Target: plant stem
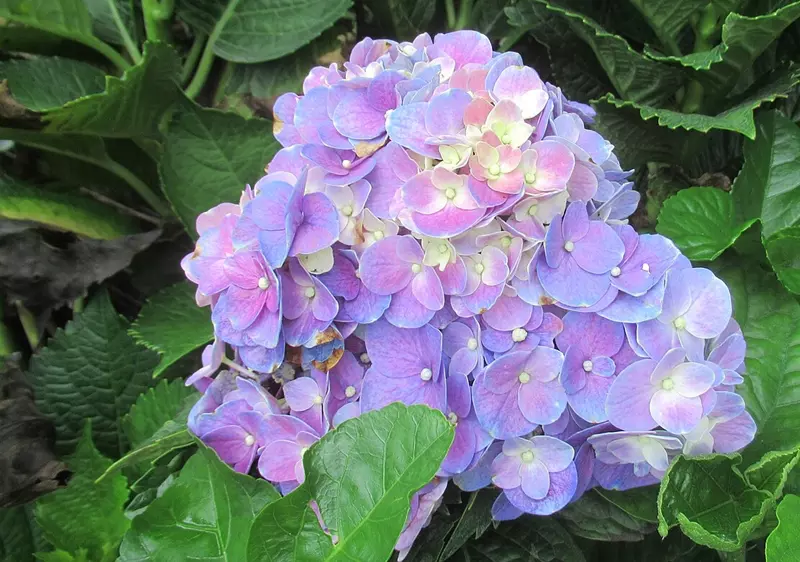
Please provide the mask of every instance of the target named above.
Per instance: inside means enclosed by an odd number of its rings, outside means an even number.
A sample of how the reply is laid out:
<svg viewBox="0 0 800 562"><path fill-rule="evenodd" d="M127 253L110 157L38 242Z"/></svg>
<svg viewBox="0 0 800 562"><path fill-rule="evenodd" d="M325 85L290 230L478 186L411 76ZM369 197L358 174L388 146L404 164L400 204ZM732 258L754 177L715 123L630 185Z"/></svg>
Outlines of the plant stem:
<svg viewBox="0 0 800 562"><path fill-rule="evenodd" d="M0 359L9 356L16 351L13 336L8 328L2 320L3 314L3 302L1 297L0 300Z"/></svg>
<svg viewBox="0 0 800 562"><path fill-rule="evenodd" d="M188 54L183 66L180 79L182 84L184 84L189 80L201 54L205 43L206 36L203 34L197 34L194 39L193 43Z"/></svg>
<svg viewBox="0 0 800 562"><path fill-rule="evenodd" d="M118 209L122 212L151 223L159 227L163 225L162 221L155 217L128 207L108 197L81 186L80 191L86 194L102 203L112 206Z"/></svg>
<svg viewBox="0 0 800 562"><path fill-rule="evenodd" d="M105 42L98 40L94 40L86 43L86 44L105 56L107 59L113 63L122 71L128 70L131 66L119 52Z"/></svg>
<svg viewBox="0 0 800 562"><path fill-rule="evenodd" d="M172 16L174 9L175 0L142 0L142 6L147 38L151 40L169 42L170 38L168 23Z"/></svg>
<svg viewBox="0 0 800 562"><path fill-rule="evenodd" d="M716 34L718 26L718 16L715 8L713 4L704 9L698 23L694 26L695 38L693 52L697 53L706 51L712 48L712 37ZM704 89L702 84L698 80L693 80L687 86L681 109L685 113L696 113L700 111L703 101Z"/></svg>
<svg viewBox="0 0 800 562"><path fill-rule="evenodd" d="M84 310L85 304L85 297L77 297L73 302L72 306L73 314L80 314Z"/></svg>
<svg viewBox="0 0 800 562"><path fill-rule="evenodd" d="M473 0L461 0L459 8L459 12L455 27L456 30L462 30L471 27L472 9Z"/></svg>
<svg viewBox="0 0 800 562"><path fill-rule="evenodd" d="M138 64L142 60L142 56L136 44L129 33L124 24L119 13L115 0L108 0L107 3L111 12L115 24L118 29L124 45L134 64Z"/></svg>
<svg viewBox="0 0 800 562"><path fill-rule="evenodd" d="M167 204L146 184L129 170L115 161L109 161L104 167L124 180L157 212L163 216L170 216L172 213Z"/></svg>
<svg viewBox="0 0 800 562"><path fill-rule="evenodd" d="M445 0L445 5L447 21L447 26L449 30L455 29L456 21L456 14L454 4L454 0Z"/></svg>
<svg viewBox="0 0 800 562"><path fill-rule="evenodd" d="M227 366L248 378L257 379L257 377L254 372L239 365L226 357L223 357L221 362Z"/></svg>
<svg viewBox="0 0 800 562"><path fill-rule="evenodd" d="M204 49L193 78L185 90L186 96L193 99L199 94L203 87L210 71L214 60L214 55L213 51L214 41L210 37Z"/></svg>
<svg viewBox="0 0 800 562"><path fill-rule="evenodd" d="M23 330L32 350L34 351L38 348L40 341L39 333L36 319L32 313L18 300L15 304L20 322L23 328Z"/></svg>
<svg viewBox="0 0 800 562"><path fill-rule="evenodd" d="M217 84L212 103L212 107L215 107L220 104L225 97L228 84L233 73L234 67L234 63L225 60L223 70Z"/></svg>

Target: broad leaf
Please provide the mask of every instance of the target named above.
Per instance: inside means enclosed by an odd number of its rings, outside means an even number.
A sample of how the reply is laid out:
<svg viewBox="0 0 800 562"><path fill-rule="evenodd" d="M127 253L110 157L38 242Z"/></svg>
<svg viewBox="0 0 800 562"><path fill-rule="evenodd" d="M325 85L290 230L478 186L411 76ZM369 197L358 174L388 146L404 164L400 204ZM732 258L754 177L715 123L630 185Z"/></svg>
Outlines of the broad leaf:
<svg viewBox="0 0 800 562"><path fill-rule="evenodd" d="M565 17L575 33L589 45L617 91L624 99L643 104L658 104L670 98L681 86L684 80L682 73L673 67L649 59L634 50L622 37L609 33L589 18L548 3L544 0L535 0L546 4L548 9Z"/></svg>
<svg viewBox="0 0 800 562"><path fill-rule="evenodd" d="M161 431L113 463L100 477L104 478L124 468L135 467L149 461L155 461L170 452L187 447L195 443L194 438L185 426L171 421L163 426ZM146 473L153 466L149 466L135 473L137 475Z"/></svg>
<svg viewBox="0 0 800 562"><path fill-rule="evenodd" d="M224 59L235 62L256 63L276 59L293 52L318 36L337 20L345 15L352 4L352 0L311 0L287 5L284 0L185 0L179 4L178 14L197 30L207 34L213 43L214 53Z"/></svg>
<svg viewBox="0 0 800 562"><path fill-rule="evenodd" d="M198 392L191 387L187 387L181 379L171 381L163 380L157 385L139 396L127 415L123 419L123 427L129 440L134 447L147 441L168 422L175 419L179 414L183 412L188 404L193 405L199 397Z"/></svg>
<svg viewBox="0 0 800 562"><path fill-rule="evenodd" d="M426 0L364 0L365 7L371 12L375 20L371 24L377 26L385 35L389 35L395 39L411 41L419 34L428 30L436 10L436 3ZM496 7L495 13L502 17L502 7ZM474 14L476 6L471 8Z"/></svg>
<svg viewBox="0 0 800 562"><path fill-rule="evenodd" d="M788 290L796 294L800 294L800 226L794 226L782 230L764 242L768 258L780 281Z"/></svg>
<svg viewBox="0 0 800 562"><path fill-rule="evenodd" d="M757 267L727 268L719 272L729 286L733 297L733 310L747 340L746 373L744 382L737 390L745 400L748 411L752 414L758 429L754 440L742 453L746 463L755 462L771 450L788 450L800 445L800 304L789 295L772 276L764 273Z"/></svg>
<svg viewBox="0 0 800 562"><path fill-rule="evenodd" d="M624 491L607 490L600 488L595 489L598 494L630 515L636 518L652 523L656 523L658 518L657 509L658 486L648 486Z"/></svg>
<svg viewBox="0 0 800 562"><path fill-rule="evenodd" d="M109 240L139 231L136 221L91 198L74 193L4 182L0 178L0 217L9 219L34 221L55 229L65 230L94 239Z"/></svg>
<svg viewBox="0 0 800 562"><path fill-rule="evenodd" d="M690 458L679 456L668 469L661 484L658 501L659 533L665 537L670 528L679 525L684 534L696 542L721 551L731 552L740 549L754 529L762 522L768 510L774 506L774 499L771 493L752 487L744 478L738 467L742 458L738 455L718 455Z"/></svg>
<svg viewBox="0 0 800 562"><path fill-rule="evenodd" d="M453 531L442 550L440 560L446 560L469 541L479 539L492 524L491 508L498 495L497 490L484 489L477 492L473 492Z"/></svg>
<svg viewBox="0 0 800 562"><path fill-rule="evenodd" d="M48 122L47 131L53 133L79 133L121 138L159 135L159 122L163 114L178 98L180 92L175 81L180 73L180 61L172 47L163 43L147 42L142 62L126 71L121 78L107 76L105 91L76 100L48 113L44 119Z"/></svg>
<svg viewBox="0 0 800 562"><path fill-rule="evenodd" d="M118 45L124 44L120 29L125 29L129 35L135 36L135 22L133 0L83 0L92 18L92 27L95 35L101 39L110 43Z"/></svg>
<svg viewBox="0 0 800 562"><path fill-rule="evenodd" d="M58 57L42 57L38 58L11 60L0 65L0 70L8 82L9 90L16 101L32 111L45 111L55 109L74 99L104 91L105 73L94 66L75 60Z"/></svg>
<svg viewBox="0 0 800 562"><path fill-rule="evenodd" d="M694 260L714 260L726 249L731 246L742 233L754 223L756 219L740 220L734 211L733 200L730 194L714 187L692 187L681 191L666 200L658 217L657 232L671 239L688 258Z"/></svg>
<svg viewBox="0 0 800 562"><path fill-rule="evenodd" d="M489 562L500 562L522 560L537 562L585 562L585 557L568 532L555 519L542 517L524 517L508 523L501 524L494 531L487 533L478 540L467 543L464 548L466 560L479 560Z"/></svg>
<svg viewBox="0 0 800 562"><path fill-rule="evenodd" d="M725 554L698 545L679 531L675 529L667 538L663 538L656 533L652 533L637 541L601 542L583 543L584 553L588 560L595 562L721 562L720 555Z"/></svg>
<svg viewBox="0 0 800 562"><path fill-rule="evenodd" d="M744 475L749 484L759 489L771 493L776 499L781 497L790 472L794 469L800 460L800 448L787 451L771 451L756 463L747 468Z"/></svg>
<svg viewBox="0 0 800 562"><path fill-rule="evenodd" d="M677 50L677 43L682 29L687 25L694 14L708 4L707 0L631 0L632 4L640 11L656 34L661 42L667 50Z"/></svg>
<svg viewBox="0 0 800 562"><path fill-rule="evenodd" d="M104 561L115 559L117 546L131 524L124 515L123 508L129 494L125 477L119 474L96 484L95 480L110 465L110 461L99 453L92 442L91 425L87 423L85 432L75 452L68 460L68 464L75 473L67 488L57 491L38 500L35 511L37 522L41 525L45 537L55 547L74 554L80 549L88 549L90 560Z"/></svg>
<svg viewBox="0 0 800 562"><path fill-rule="evenodd" d="M160 170L165 194L191 234L195 235L194 224L197 215L220 203L227 201L238 201L242 190L262 176L266 165L279 147L272 135L272 124L268 121L257 119L246 120L238 115L187 105L176 112L167 130Z"/></svg>
<svg viewBox="0 0 800 562"><path fill-rule="evenodd" d="M631 515L595 492L588 492L577 501L570 504L559 512L558 516L571 534L595 541L637 541L653 530L654 525L637 517Z"/></svg>
<svg viewBox="0 0 800 562"><path fill-rule="evenodd" d="M767 562L786 562L796 559L800 546L800 535L797 531L800 526L800 497L793 495L787 495L777 508L778 526L767 538L765 552Z"/></svg>
<svg viewBox="0 0 800 562"><path fill-rule="evenodd" d="M23 506L0 509L0 562L34 562L33 553L35 549L28 516Z"/></svg>
<svg viewBox="0 0 800 562"><path fill-rule="evenodd" d="M303 487L319 506L322 517L331 533L339 536L336 548L329 542L327 551L314 560L338 561L351 560L387 560L407 520L411 495L432 480L453 440L454 430L441 413L423 406L406 406L394 403L381 410L370 412L342 424L315 444L304 457L306 480ZM278 517L273 511L274 506L270 506L259 515L250 537L248 551L252 561L279 559L288 538L276 535L272 526ZM298 523L291 528L297 532L306 528ZM305 505L305 496L296 503Z"/></svg>
<svg viewBox="0 0 800 562"><path fill-rule="evenodd" d="M247 533L256 515L268 504L278 499L279 495L268 482L235 472L221 461L211 449L202 448L189 460L174 483L140 515L135 518L120 547L119 562L147 561L154 562L171 562L175 560L219 560L246 561Z"/></svg>
<svg viewBox="0 0 800 562"><path fill-rule="evenodd" d="M647 120L655 118L661 126L671 129L683 129L707 132L713 129L728 130L740 133L751 139L756 137L756 127L753 114L755 109L766 103L771 102L780 97L785 97L800 80L800 71L794 69L785 73L780 73L775 77L762 86L757 87L753 92L745 95L744 99L733 106L715 115L708 115L696 113L685 113L622 100L616 98L610 94L606 97L607 101L618 107L626 106L638 109L642 119Z"/></svg>
<svg viewBox="0 0 800 562"><path fill-rule="evenodd" d="M151 351L138 345L127 333L128 323L116 313L107 294L103 292L95 296L82 314L53 336L46 347L32 357L30 375L38 405L43 412L55 419L59 445L62 450L71 448L80 436L85 420L92 420L94 439L100 452L116 458L126 450L126 441L118 422L128 411L139 395L152 384L152 371L157 362L157 356Z"/></svg>
<svg viewBox="0 0 800 562"><path fill-rule="evenodd" d="M210 309L197 307L194 301L194 288L185 282L168 287L150 298L145 304L130 330L132 336L140 343L159 353L161 357L161 361L154 371L154 376L158 376L182 357L213 339L213 326L210 320Z"/></svg>

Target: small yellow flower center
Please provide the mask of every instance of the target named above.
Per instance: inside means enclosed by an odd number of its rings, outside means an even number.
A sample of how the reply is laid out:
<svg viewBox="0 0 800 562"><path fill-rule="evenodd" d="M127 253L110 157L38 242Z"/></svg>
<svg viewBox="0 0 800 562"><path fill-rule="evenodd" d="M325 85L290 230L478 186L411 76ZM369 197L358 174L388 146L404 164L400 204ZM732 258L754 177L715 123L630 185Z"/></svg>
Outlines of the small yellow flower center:
<svg viewBox="0 0 800 562"><path fill-rule="evenodd" d="M384 238L385 235L384 232L379 230L380 231L375 231L373 235L376 240L380 240Z"/></svg>
<svg viewBox="0 0 800 562"><path fill-rule="evenodd" d="M304 292L305 296L310 299L311 298L315 297L316 293L316 291L314 287L307 287Z"/></svg>
<svg viewBox="0 0 800 562"><path fill-rule="evenodd" d="M534 183L536 179L536 175L534 172L530 171L526 173L525 172L524 179L525 183L529 185Z"/></svg>
<svg viewBox="0 0 800 562"><path fill-rule="evenodd" d="M421 371L420 376L421 380L426 381L428 381L432 379L432 370L428 368L425 368Z"/></svg>
<svg viewBox="0 0 800 562"><path fill-rule="evenodd" d="M478 342L476 338L469 338L468 342L467 343L467 348L472 351L476 350L478 346Z"/></svg>
<svg viewBox="0 0 800 562"><path fill-rule="evenodd" d="M356 389L354 386L350 385L345 388L345 396L348 398L352 398L356 393Z"/></svg>
<svg viewBox="0 0 800 562"><path fill-rule="evenodd" d="M352 161L348 159L344 159L341 164L344 169L350 169L352 166Z"/></svg>
<svg viewBox="0 0 800 562"><path fill-rule="evenodd" d="M504 134L501 139L501 140L503 143L504 144L510 144L512 141L513 140L510 134Z"/></svg>
<svg viewBox="0 0 800 562"><path fill-rule="evenodd" d="M521 460L525 463L529 463L533 461L534 459L534 455L532 451L528 450L523 452L521 456Z"/></svg>
<svg viewBox="0 0 800 562"><path fill-rule="evenodd" d="M341 211L343 215L348 217L352 215L353 213L353 207L349 205L345 205L341 210Z"/></svg>
<svg viewBox="0 0 800 562"><path fill-rule="evenodd" d="M422 271L422 267L420 264L416 263L414 263L413 265L412 263L411 269L414 274L417 274L421 272Z"/></svg>
<svg viewBox="0 0 800 562"><path fill-rule="evenodd" d="M448 419L452 424L456 424L458 421L458 416L454 412L450 412L447 416Z"/></svg>
<svg viewBox="0 0 800 562"><path fill-rule="evenodd" d="M499 165L495 164L492 164L488 169L489 174L496 176L500 174L500 169Z"/></svg>
<svg viewBox="0 0 800 562"><path fill-rule="evenodd" d="M370 363L370 359L367 353L365 352L360 355L360 361L363 363Z"/></svg>
<svg viewBox="0 0 800 562"><path fill-rule="evenodd" d="M583 362L582 366L584 371L587 372L591 372L593 368L593 364L591 360L587 360Z"/></svg>
<svg viewBox="0 0 800 562"><path fill-rule="evenodd" d="M523 384L530 382L530 375L526 372L522 372L518 377L519 382Z"/></svg>
<svg viewBox="0 0 800 562"><path fill-rule="evenodd" d="M621 275L621 270L620 268L615 266L610 272L612 277L617 277Z"/></svg>
<svg viewBox="0 0 800 562"><path fill-rule="evenodd" d="M445 191L445 195L447 199L451 200L455 198L456 196L456 191L452 188L447 188Z"/></svg>
<svg viewBox="0 0 800 562"><path fill-rule="evenodd" d="M251 446L255 443L255 439L253 435L248 434L245 438L244 441L245 445L249 447L250 446Z"/></svg>
<svg viewBox="0 0 800 562"><path fill-rule="evenodd" d="M677 317L673 322L674 327L678 330L682 330L685 329L686 325L686 321L684 317Z"/></svg>
<svg viewBox="0 0 800 562"><path fill-rule="evenodd" d="M667 390L667 391L672 390L675 386L675 385L674 381L670 378L666 378L662 381L661 385L662 389Z"/></svg>
<svg viewBox="0 0 800 562"><path fill-rule="evenodd" d="M503 237L501 241L501 246L504 248L509 248L512 243L512 238L510 237Z"/></svg>
<svg viewBox="0 0 800 562"><path fill-rule="evenodd" d="M482 263L478 263L474 266L474 270L479 274L481 274L484 272L485 268L485 267Z"/></svg>
<svg viewBox="0 0 800 562"><path fill-rule="evenodd" d="M258 286L261 290L265 290L269 288L270 284L270 283L269 279L265 276L258 278Z"/></svg>
<svg viewBox="0 0 800 562"><path fill-rule="evenodd" d="M533 203L529 208L527 212L528 216L535 216L538 210L538 205L537 203Z"/></svg>
<svg viewBox="0 0 800 562"><path fill-rule="evenodd" d="M312 402L316 405L322 404L323 400L323 398L321 395L317 395L313 397Z"/></svg>
<svg viewBox="0 0 800 562"><path fill-rule="evenodd" d="M448 253L448 246L445 244L440 244L438 247L438 249L439 253L443 254Z"/></svg>
<svg viewBox="0 0 800 562"><path fill-rule="evenodd" d="M517 343L523 342L527 338L528 332L523 328L517 328L512 331L512 340Z"/></svg>
<svg viewBox="0 0 800 562"><path fill-rule="evenodd" d="M567 252L572 252L574 249L574 243L571 241L566 241L564 245L564 250Z"/></svg>

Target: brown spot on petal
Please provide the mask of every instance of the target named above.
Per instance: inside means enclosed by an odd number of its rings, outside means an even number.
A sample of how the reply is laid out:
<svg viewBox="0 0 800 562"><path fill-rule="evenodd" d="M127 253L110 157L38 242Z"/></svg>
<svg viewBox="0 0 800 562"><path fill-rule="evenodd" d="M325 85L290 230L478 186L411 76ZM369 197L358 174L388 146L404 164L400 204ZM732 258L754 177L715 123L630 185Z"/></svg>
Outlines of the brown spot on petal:
<svg viewBox="0 0 800 562"><path fill-rule="evenodd" d="M287 344L285 352L285 362L295 365L302 366L302 351L300 348L289 346Z"/></svg>
<svg viewBox="0 0 800 562"><path fill-rule="evenodd" d="M383 142L377 143L360 142L353 149L358 157L362 158L370 155L375 152L385 144L385 139Z"/></svg>
<svg viewBox="0 0 800 562"><path fill-rule="evenodd" d="M343 355L345 349L339 348L334 350L330 357L326 361L322 362L318 361L312 361L313 366L321 371L326 373L330 371L339 361Z"/></svg>
<svg viewBox="0 0 800 562"><path fill-rule="evenodd" d="M544 296L539 299L539 304L543 306L547 305L551 305L556 303L556 300L551 297L545 296Z"/></svg>
<svg viewBox="0 0 800 562"><path fill-rule="evenodd" d="M279 134L282 130L284 126L284 124L280 119L276 118L275 119L273 123L273 134L275 135Z"/></svg>

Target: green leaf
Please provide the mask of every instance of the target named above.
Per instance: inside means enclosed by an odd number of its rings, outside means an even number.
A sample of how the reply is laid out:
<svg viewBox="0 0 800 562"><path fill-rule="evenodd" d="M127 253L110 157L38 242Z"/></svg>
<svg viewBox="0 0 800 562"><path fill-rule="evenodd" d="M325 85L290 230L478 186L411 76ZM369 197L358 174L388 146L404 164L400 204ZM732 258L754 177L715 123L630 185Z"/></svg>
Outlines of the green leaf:
<svg viewBox="0 0 800 562"><path fill-rule="evenodd" d="M428 30L436 10L436 3L424 0L366 0L363 5L371 12L374 19L373 25L384 31L395 39L411 41L419 34ZM502 9L498 8L496 12L502 18ZM473 6L471 12L475 13L477 6Z"/></svg>
<svg viewBox="0 0 800 562"><path fill-rule="evenodd" d="M272 123L261 119L246 120L237 115L191 105L180 109L176 112L167 130L160 170L164 192L189 232L195 234L194 225L197 215L224 201L238 201L245 186L253 183L264 174L265 167L279 147L272 135Z"/></svg>
<svg viewBox="0 0 800 562"><path fill-rule="evenodd" d="M4 183L0 178L0 217L15 220L28 220L38 222L53 228L68 231L94 239L109 240L128 234L132 234L139 231L135 220L123 215L91 198L72 193L10 183Z"/></svg>
<svg viewBox="0 0 800 562"><path fill-rule="evenodd" d="M498 496L497 490L483 489L472 494L453 531L443 548L439 560L446 560L454 554L468 541L478 539L483 535L492 523L491 507Z"/></svg>
<svg viewBox="0 0 800 562"><path fill-rule="evenodd" d="M800 226L794 226L780 231L765 242L765 247L768 258L780 281L791 293L800 294Z"/></svg>
<svg viewBox="0 0 800 562"><path fill-rule="evenodd" d="M154 461L166 454L175 450L190 446L195 443L194 437L187 429L174 422L167 422L160 432L137 447L112 464L99 478L102 479L124 468L129 468L148 461Z"/></svg>
<svg viewBox="0 0 800 562"><path fill-rule="evenodd" d="M484 535L481 539L467 543L464 548L467 560L494 562L521 561L542 562L585 562L585 557L568 532L555 519L542 517L525 517L500 525L493 531Z"/></svg>
<svg viewBox="0 0 800 562"><path fill-rule="evenodd" d="M387 560L407 519L411 495L432 480L453 440L453 428L439 411L423 406L406 407L396 402L381 410L370 412L342 424L315 444L304 457L306 479L304 487L319 506L322 516L331 533L337 535L339 539L335 549L329 541L327 551L316 550L317 557L312 560ZM273 504L259 515L251 533L248 550L251 561L285 560L285 546L290 538L274 532L274 522L280 520ZM297 515L292 526L295 533L305 529L304 519ZM296 504L304 504L304 496Z"/></svg>
<svg viewBox="0 0 800 562"><path fill-rule="evenodd" d="M130 333L138 342L160 354L161 361L154 372L154 376L158 376L178 360L187 354L213 339L213 327L210 320L210 309L196 306L194 300L195 288L184 282L164 289L148 299L131 328Z"/></svg>
<svg viewBox="0 0 800 562"><path fill-rule="evenodd" d="M593 491L589 491L577 501L570 504L559 512L558 516L564 525L571 534L595 541L636 541L640 540L653 529L653 525L637 517L634 517Z"/></svg>
<svg viewBox="0 0 800 562"><path fill-rule="evenodd" d="M120 547L120 562L146 561L153 562L171 562L177 560L219 560L246 561L247 535L254 518L266 505L281 497L267 481L235 472L221 461L211 449L202 448L189 460L174 483L140 515L135 518Z"/></svg>
<svg viewBox="0 0 800 562"><path fill-rule="evenodd" d="M178 6L178 14L197 30L207 34L217 56L233 62L254 63L277 59L295 51L315 38L345 15L352 4L352 0L306 0L288 5L282 0L185 0Z"/></svg>
<svg viewBox="0 0 800 562"><path fill-rule="evenodd" d="M609 33L588 17L572 12L543 0L535 0L546 5L548 9L563 16L577 35L590 46L617 91L623 98L637 103L657 105L669 99L683 85L684 77L678 69L652 60L633 50L623 37Z"/></svg>
<svg viewBox="0 0 800 562"><path fill-rule="evenodd" d="M717 188L707 187L693 187L680 191L675 195L666 200L658 217L657 232L671 239L690 260L714 260L726 249L731 246L742 233L754 223L755 219L743 221L736 216L731 195Z"/></svg>
<svg viewBox="0 0 800 562"><path fill-rule="evenodd" d="M120 31L120 24L130 35L135 35L135 20L132 0L83 0L92 18L92 27L95 35L104 41L117 45L123 45L124 41Z"/></svg>
<svg viewBox="0 0 800 562"><path fill-rule="evenodd" d="M35 547L30 527L30 523L24 507L20 506L11 508L0 509L0 562L32 562Z"/></svg>
<svg viewBox="0 0 800 562"><path fill-rule="evenodd" d="M800 526L800 497L793 495L787 495L777 507L778 527L767 537L765 552L767 562L788 562L795 559L800 548L800 535L797 531Z"/></svg>
<svg viewBox="0 0 800 562"><path fill-rule="evenodd" d="M640 11L656 34L661 42L667 49L678 50L677 43L683 28L689 23L690 19L699 9L703 8L708 4L708 0L631 0L632 4Z"/></svg>
<svg viewBox="0 0 800 562"><path fill-rule="evenodd" d="M764 273L757 267L745 267L739 268L727 268L719 272L731 290L734 314L742 329L747 343L746 367L747 375L743 384L736 391L743 396L748 410L754 418L758 429L754 441L741 453L747 463L755 462L770 451L792 449L800 444L800 304L790 296L772 276Z"/></svg>
<svg viewBox="0 0 800 562"><path fill-rule="evenodd" d="M652 523L657 523L658 517L657 503L658 491L658 486L648 486L625 491L606 490L601 488L596 488L597 493L605 499L633 517Z"/></svg>
<svg viewBox="0 0 800 562"><path fill-rule="evenodd" d="M326 559L333 547L331 539L321 528L316 515L310 505L311 496L306 486L302 485L290 494L270 504L258 515L251 528L247 549L247 562L318 562Z"/></svg>
<svg viewBox="0 0 800 562"><path fill-rule="evenodd" d="M800 459L800 447L787 451L772 451L768 453L757 462L746 469L744 476L748 483L761 490L769 491L777 500L783 493L783 489L787 482L789 474L795 467Z"/></svg>
<svg viewBox="0 0 800 562"><path fill-rule="evenodd" d="M728 130L740 133L751 139L756 137L756 127L753 114L755 109L766 103L771 102L780 97L785 97L800 80L800 71L795 68L785 73L780 73L775 77L762 86L757 87L752 93L746 93L743 100L731 107L713 116L696 113L685 113L622 100L616 98L610 94L605 97L608 102L618 107L626 106L638 109L642 119L647 120L656 118L659 125L672 129L683 129L707 132L713 129Z"/></svg>
<svg viewBox="0 0 800 562"><path fill-rule="evenodd" d="M192 405L199 398L199 394L191 387L187 387L181 379L170 381L162 380L154 387L139 396L127 415L123 419L123 427L128 438L133 446L138 446L152 437L167 422L176 418L191 400Z"/></svg>
<svg viewBox="0 0 800 562"><path fill-rule="evenodd" d="M56 421L59 448L63 450L71 448L79 438L86 419L91 419L98 450L110 456L117 457L126 451L125 437L119 426L119 419L127 413L139 395L152 384L152 371L157 362L157 356L151 351L138 345L127 333L128 323L116 313L107 294L103 292L93 298L83 313L49 339L48 345L31 358L30 376L39 408Z"/></svg>
<svg viewBox="0 0 800 562"><path fill-rule="evenodd" d="M319 37L289 57L284 57L277 60L254 64L238 64L234 66L233 72L227 86L227 93L244 94L249 94L255 97L268 99L286 92L302 93L302 84L309 72L310 68L318 64L327 54L338 52L342 47L342 30L337 26L326 31Z"/></svg>
<svg viewBox="0 0 800 562"><path fill-rule="evenodd" d="M38 58L10 60L0 65L0 69L8 83L10 91L15 100L31 111L45 111L57 108L68 102L84 96L100 92L104 90L105 73L94 66L75 60L58 57L42 57ZM49 87L41 87L45 83Z"/></svg>
<svg viewBox="0 0 800 562"><path fill-rule="evenodd" d="M110 465L110 461L99 453L92 442L91 424L87 423L85 432L74 454L66 460L74 474L67 487L42 497L37 502L35 512L36 519L42 528L46 539L56 548L72 553L84 548L90 553L89 560L115 560L117 546L130 525L130 521L124 516L123 507L128 498L127 480L120 473L97 484L95 480Z"/></svg>
<svg viewBox="0 0 800 562"><path fill-rule="evenodd" d="M769 492L756 489L747 482L737 467L741 462L741 456L737 454L688 458L681 455L670 466L661 483L658 500L659 518L658 532L665 537L669 529L678 525L687 536L696 542L717 550L731 552L740 549L754 529L761 523L769 509L774 506L774 499Z"/></svg>
<svg viewBox="0 0 800 562"><path fill-rule="evenodd" d="M48 122L46 130L51 133L79 133L121 138L157 136L162 115L177 100L180 93L176 80L180 73L180 61L174 49L165 43L147 42L144 47L144 56L142 62L126 71L121 78L110 76L106 77L105 91L78 99L47 113L44 120Z"/></svg>

